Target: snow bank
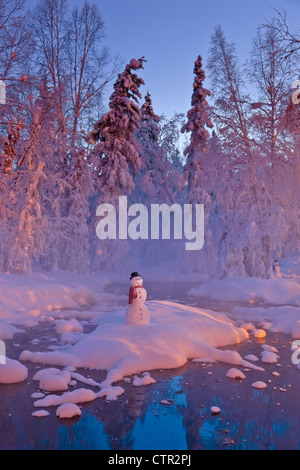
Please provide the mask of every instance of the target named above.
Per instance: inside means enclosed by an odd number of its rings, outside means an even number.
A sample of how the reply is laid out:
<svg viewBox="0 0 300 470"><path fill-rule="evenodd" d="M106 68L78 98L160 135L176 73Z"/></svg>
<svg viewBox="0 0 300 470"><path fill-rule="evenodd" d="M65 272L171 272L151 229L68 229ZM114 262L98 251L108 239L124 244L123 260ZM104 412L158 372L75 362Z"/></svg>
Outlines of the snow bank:
<svg viewBox="0 0 300 470"><path fill-rule="evenodd" d="M262 323L267 319L268 321L269 319L268 326L269 331L290 334L295 339L300 339L300 308L298 307L286 305L288 306L268 307L270 308L258 307L249 308L245 307L235 307L232 311L230 315L237 320L252 319L250 320Z"/></svg>
<svg viewBox="0 0 300 470"><path fill-rule="evenodd" d="M221 280L211 280L204 283L198 287L189 290L188 294L194 296L207 297L214 300L252 302L258 299L262 299L267 303L275 305L289 305L300 306L300 282L292 279L279 279L243 278L232 278Z"/></svg>
<svg viewBox="0 0 300 470"><path fill-rule="evenodd" d="M186 363L188 359L203 357L232 364L264 370L244 360L236 351L224 351L217 348L242 342L248 338L248 334L245 329L234 326L228 317L224 314L165 301L148 301L147 305L151 314L151 323L147 325L129 325L124 323L124 310L120 321L121 311L106 316L93 332L85 335L76 344L66 351L38 352L23 351L20 357L22 361L29 360L36 363L44 363L49 365L82 367L108 371L107 378L100 385L103 390L127 376L155 369L166 369L179 367ZM73 378L77 377L72 373Z"/></svg>
<svg viewBox="0 0 300 470"><path fill-rule="evenodd" d="M28 375L28 369L22 364L18 361L11 359L7 357L5 359L5 364L0 363L0 383L5 384L11 384L23 381L27 379Z"/></svg>
<svg viewBox="0 0 300 470"><path fill-rule="evenodd" d="M52 273L39 273L14 275L0 273L0 319L6 319L15 323L25 323L25 319L29 317L39 317L52 310L66 308L76 308L83 305L92 304L99 301L102 295L106 295L103 291L104 280L103 282L100 277L92 276L94 277L84 276L76 273L56 271Z"/></svg>

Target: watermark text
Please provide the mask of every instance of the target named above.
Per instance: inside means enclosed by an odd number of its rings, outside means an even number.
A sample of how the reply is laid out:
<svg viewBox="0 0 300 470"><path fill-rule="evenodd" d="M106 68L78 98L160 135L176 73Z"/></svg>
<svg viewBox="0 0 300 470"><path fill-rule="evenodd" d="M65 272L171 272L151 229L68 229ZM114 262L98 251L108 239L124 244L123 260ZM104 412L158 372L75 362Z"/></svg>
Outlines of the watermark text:
<svg viewBox="0 0 300 470"><path fill-rule="evenodd" d="M96 212L97 216L102 217L96 227L96 232L97 236L100 240L111 239L125 239L129 238L133 240L142 239L146 240L150 238L154 240L160 239L169 240L173 237L175 240L183 239L187 240L185 244L185 250L200 250L204 244L204 204L184 204L183 207L179 204L151 204L150 211L150 215L147 207L143 204L137 203L128 207L127 196L119 196L117 209L113 204L105 203L98 206Z"/></svg>
<svg viewBox="0 0 300 470"><path fill-rule="evenodd" d="M6 347L4 341L0 340L0 364L6 364Z"/></svg>

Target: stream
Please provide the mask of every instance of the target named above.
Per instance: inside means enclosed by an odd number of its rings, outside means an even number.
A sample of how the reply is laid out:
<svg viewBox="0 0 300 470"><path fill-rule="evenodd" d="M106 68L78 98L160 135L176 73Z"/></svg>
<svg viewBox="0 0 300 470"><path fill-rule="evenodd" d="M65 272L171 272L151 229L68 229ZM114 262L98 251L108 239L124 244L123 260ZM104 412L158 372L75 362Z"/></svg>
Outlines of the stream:
<svg viewBox="0 0 300 470"><path fill-rule="evenodd" d="M252 370L245 372L246 380L227 379L226 374L231 366L223 363L213 364L189 361L184 366L177 369L150 371L156 383L147 386L135 387L130 383L121 382L117 384L126 389L116 402L108 402L99 398L93 402L81 405L82 417L73 419L58 419L55 415L55 407L48 408L50 415L45 418L37 418L30 416L34 409L32 393L37 392L37 383L31 379L40 366L28 362L29 376L27 382L10 385L0 385L0 449L87 450L217 450L221 449L244 450L300 449L299 391L300 387L300 372L291 361L290 347L292 339L289 335L267 332L266 339L256 339L225 348L238 351L243 357L248 354L260 355L263 342L275 346L279 352L279 364L264 364L265 372ZM148 300L167 300L229 313L237 303L219 302L187 296L188 289L198 284L190 283L153 283L147 284ZM52 340L55 332L52 322L44 321L15 335L13 340L7 341L8 355L17 359L22 350L45 350ZM101 382L106 375L105 371L77 370L81 374ZM107 288L108 292L127 295L129 286L111 283ZM267 389L255 389L250 385L258 379L268 384ZM211 413L211 406L218 406L221 411L216 415ZM35 338L41 338L38 346L29 342ZM279 372L279 378L272 375L273 371ZM262 305L257 301L253 306Z"/></svg>

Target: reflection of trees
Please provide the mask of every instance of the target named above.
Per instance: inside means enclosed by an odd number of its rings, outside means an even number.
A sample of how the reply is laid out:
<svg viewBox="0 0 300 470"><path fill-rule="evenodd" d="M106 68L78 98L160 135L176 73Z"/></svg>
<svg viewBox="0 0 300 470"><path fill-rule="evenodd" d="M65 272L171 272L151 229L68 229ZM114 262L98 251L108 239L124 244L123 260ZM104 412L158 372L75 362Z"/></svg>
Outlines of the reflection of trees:
<svg viewBox="0 0 300 470"><path fill-rule="evenodd" d="M115 402L108 403L103 399L98 399L91 403L82 405L82 418L60 420L55 417L56 407L48 408L50 415L45 418L36 418L31 416L32 412L38 410L33 404L35 400L31 398L31 394L36 390L36 384L29 386L25 383L10 385L0 385L0 449L132 449L134 444L134 438L132 434L138 419L142 421L147 411L148 403L145 399L145 393L142 387L135 387L129 385L124 395Z"/></svg>
<svg viewBox="0 0 300 470"><path fill-rule="evenodd" d="M145 394L142 387L135 387L130 385L124 394L125 400L123 403L120 401L107 404L102 410L101 408L100 418L104 425L104 431L109 436L111 449L122 449L127 450L133 448L134 443L134 439L132 436L132 432L136 424L137 419L143 419L147 411L148 404L145 400Z"/></svg>
<svg viewBox="0 0 300 470"><path fill-rule="evenodd" d="M147 411L148 405L145 399L145 394L141 387L134 387L130 385L123 396L116 401L112 402L107 402L103 399L98 399L92 403L83 406L81 419L74 425L67 422L71 420L60 421L60 426L58 430L58 449L76 449L105 450L109 449L118 450L120 449L129 450L133 448L135 440L133 433L137 420L142 420Z"/></svg>
<svg viewBox="0 0 300 470"><path fill-rule="evenodd" d="M0 449L12 450L15 449L51 449L55 447L55 427L56 421L55 414L52 409L51 415L46 418L36 418L31 416L32 412L37 410L33 405L33 400L30 396L34 390L24 382L10 386L4 385L0 386L0 413L1 417L0 424Z"/></svg>
<svg viewBox="0 0 300 470"><path fill-rule="evenodd" d="M290 449L299 446L299 421L298 414L293 410L298 402L296 387L290 388L287 393L279 393L280 384L276 382L277 389L273 390L274 382L265 390L252 389L251 384L256 380L265 380L260 374L253 371L246 373L248 376L243 383L231 380L225 377L228 367L224 364L224 369L219 372L218 377L222 378L223 382L219 383L215 381L217 377L212 367L213 375L208 377L206 368L204 375L202 370L191 370L184 376L190 387L185 390L187 403L187 407L182 409L183 419L183 425L186 429L187 440L189 449L223 449L227 448L234 449ZM210 410L212 405L218 405L221 409L220 415L212 416ZM226 441L234 441L234 444L226 445ZM277 402L281 402L281 406L277 406Z"/></svg>

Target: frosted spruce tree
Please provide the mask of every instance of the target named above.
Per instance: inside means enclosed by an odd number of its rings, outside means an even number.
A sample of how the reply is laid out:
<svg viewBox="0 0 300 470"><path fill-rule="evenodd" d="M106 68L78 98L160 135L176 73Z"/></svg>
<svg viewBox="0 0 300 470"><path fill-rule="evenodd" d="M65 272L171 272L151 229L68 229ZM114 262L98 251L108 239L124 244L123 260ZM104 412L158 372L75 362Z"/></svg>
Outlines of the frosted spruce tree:
<svg viewBox="0 0 300 470"><path fill-rule="evenodd" d="M188 121L182 126L181 133L190 132L190 142L183 153L187 158L181 179L181 186L187 184L188 194L188 202L191 204L204 204L205 224L205 234L204 247L197 255L193 254L188 254L188 269L191 271L196 271L200 269L210 270L214 260L212 240L211 233L209 227L210 197L208 191L203 185L204 176L203 167L209 149L208 142L210 136L209 129L213 129L213 124L208 114L207 96L211 96L211 92L203 87L203 83L205 79L205 73L202 67L202 58L200 54L195 62L194 69L195 78L194 78L192 99L191 101L192 107L187 113Z"/></svg>
<svg viewBox="0 0 300 470"><path fill-rule="evenodd" d="M87 135L87 142L96 145L90 155L97 181L96 186L99 196L94 202L93 213L95 214L96 208L100 203L108 202L116 206L118 196L131 194L134 187L133 175L141 166L140 159L133 134L140 125L141 112L137 100L142 97L138 89L145 82L135 72L143 67L144 58L131 60L126 66L124 72L120 73L114 85L114 91L110 98L110 111L102 116L96 123L93 130ZM96 269L100 267L112 268L121 266L124 252L121 245L125 247L126 244L112 240L101 241L96 238L96 227L97 219L93 217L91 228L92 265ZM115 248L118 243L118 249Z"/></svg>
<svg viewBox="0 0 300 470"><path fill-rule="evenodd" d="M76 153L73 157L72 169L68 176L68 185L67 189L69 196L67 202L67 214L65 218L65 242L63 245L64 248L62 252L61 259L63 269L79 272L86 273L89 265L89 232L87 222L89 215L89 198L92 192L92 179L91 172L87 165L85 157L85 150Z"/></svg>
<svg viewBox="0 0 300 470"><path fill-rule="evenodd" d="M138 143L138 147L141 163L140 169L135 178L135 187L134 196L138 198L141 202L150 201L161 203L165 202L170 204L173 200L173 196L169 184L169 176L172 171L172 167L171 163L168 159L165 151L161 147L159 143L160 127L160 117L154 113L150 94L148 91L141 109L141 113L140 126L135 133L135 137Z"/></svg>

